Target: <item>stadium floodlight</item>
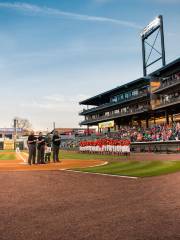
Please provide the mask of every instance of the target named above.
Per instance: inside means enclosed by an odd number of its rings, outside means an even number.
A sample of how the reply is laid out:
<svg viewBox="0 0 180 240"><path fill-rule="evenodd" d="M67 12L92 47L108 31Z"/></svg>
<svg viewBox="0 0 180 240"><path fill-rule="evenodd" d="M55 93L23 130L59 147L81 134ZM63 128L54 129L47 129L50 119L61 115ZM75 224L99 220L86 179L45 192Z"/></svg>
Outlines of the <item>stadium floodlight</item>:
<svg viewBox="0 0 180 240"><path fill-rule="evenodd" d="M17 135L17 131L18 119L16 117L14 120L14 139L16 142Z"/></svg>
<svg viewBox="0 0 180 240"><path fill-rule="evenodd" d="M146 37L150 34L156 30L156 27L157 29L160 25L160 16L157 17L145 27L141 33L141 37Z"/></svg>
<svg viewBox="0 0 180 240"><path fill-rule="evenodd" d="M145 77L147 74L147 68L153 64L160 60L162 60L162 65L165 66L165 51L164 38L163 23L163 19L162 15L160 15L157 17L146 26L141 33L142 47L143 66L143 73ZM161 48L160 50L155 48L155 45L157 41L159 35L160 33L161 43ZM156 32L156 35L153 43L149 43L148 40L149 37ZM155 52L159 55L158 56L155 60L151 61L150 62L150 58L153 52ZM151 48L147 56L147 54L146 45L147 45Z"/></svg>

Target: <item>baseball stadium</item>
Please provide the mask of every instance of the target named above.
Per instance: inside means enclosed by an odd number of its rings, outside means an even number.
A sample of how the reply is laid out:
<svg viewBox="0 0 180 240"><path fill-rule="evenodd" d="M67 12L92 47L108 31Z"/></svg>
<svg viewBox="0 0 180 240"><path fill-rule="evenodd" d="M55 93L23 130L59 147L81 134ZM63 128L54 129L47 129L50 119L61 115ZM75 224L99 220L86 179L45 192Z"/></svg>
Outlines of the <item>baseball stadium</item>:
<svg viewBox="0 0 180 240"><path fill-rule="evenodd" d="M141 33L143 64L143 76L127 83L79 102L83 109L79 114L83 119L80 123L81 128L55 128L50 131L51 141L56 133L60 140L58 156L58 161L54 161L54 155L50 153L50 162L29 164L31 144L39 151L38 144L44 142L45 134L39 138L35 135L35 143L28 137L32 134L24 129L18 128L15 121L13 128L0 128L0 179L2 184L0 192L0 240L25 240L82 240L151 240L180 239L179 221L180 217L180 187L180 130L180 57L166 64L165 56L163 18L160 14ZM155 50L155 44L151 45L151 52L154 50L159 52L159 57L149 63L145 46L149 37L157 31L161 40L160 50ZM149 67L157 62L162 62L162 66L149 73L148 72ZM53 143L50 147L43 144L44 150L43 154L47 154L46 149L53 148Z"/></svg>

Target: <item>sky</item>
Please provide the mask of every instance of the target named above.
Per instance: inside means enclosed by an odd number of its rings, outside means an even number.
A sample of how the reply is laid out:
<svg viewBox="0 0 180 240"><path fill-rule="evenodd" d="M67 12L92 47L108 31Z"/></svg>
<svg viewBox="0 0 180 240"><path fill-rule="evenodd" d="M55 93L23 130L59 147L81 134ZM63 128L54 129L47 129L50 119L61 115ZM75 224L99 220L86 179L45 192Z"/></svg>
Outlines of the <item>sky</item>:
<svg viewBox="0 0 180 240"><path fill-rule="evenodd" d="M138 78L142 76L142 58L140 33L145 26L158 15L162 13L164 20L166 59L167 63L180 57L180 30L179 26L180 20L180 0L52 0L42 0L10 1L0 1L0 80L1 84L0 105L0 127L10 127L13 117L28 118L34 129L43 130L51 130L55 121L57 127L78 127L82 118L77 114L82 108L78 102L92 96Z"/></svg>

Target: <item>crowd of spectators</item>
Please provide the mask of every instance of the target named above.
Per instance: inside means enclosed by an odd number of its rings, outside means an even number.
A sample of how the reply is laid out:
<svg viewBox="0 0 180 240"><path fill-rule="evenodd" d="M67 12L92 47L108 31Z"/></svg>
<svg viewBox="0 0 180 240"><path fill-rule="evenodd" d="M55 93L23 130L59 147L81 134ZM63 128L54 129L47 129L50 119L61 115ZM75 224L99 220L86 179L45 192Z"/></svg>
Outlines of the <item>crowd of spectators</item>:
<svg viewBox="0 0 180 240"><path fill-rule="evenodd" d="M165 141L176 140L180 140L180 122L175 123L171 124L154 125L148 128L138 127L126 127L124 126L120 128L118 132L112 133L108 133L107 136L112 138L123 139L128 139L132 142L140 142L159 141Z"/></svg>
<svg viewBox="0 0 180 240"><path fill-rule="evenodd" d="M79 147L79 144L80 140L74 139L76 140L62 141L61 146L62 149L73 149Z"/></svg>
<svg viewBox="0 0 180 240"><path fill-rule="evenodd" d="M106 139L125 140L130 140L130 142L142 142L159 141L163 141L180 140L180 122L175 122L172 124L161 124L152 125L151 127L147 128L136 126L131 127L129 126L121 126L119 130L115 132L101 133L94 134L89 136L85 136L77 137L74 139L66 141L61 141L61 148L64 149L77 149L79 146L81 141L89 141L108 138Z"/></svg>

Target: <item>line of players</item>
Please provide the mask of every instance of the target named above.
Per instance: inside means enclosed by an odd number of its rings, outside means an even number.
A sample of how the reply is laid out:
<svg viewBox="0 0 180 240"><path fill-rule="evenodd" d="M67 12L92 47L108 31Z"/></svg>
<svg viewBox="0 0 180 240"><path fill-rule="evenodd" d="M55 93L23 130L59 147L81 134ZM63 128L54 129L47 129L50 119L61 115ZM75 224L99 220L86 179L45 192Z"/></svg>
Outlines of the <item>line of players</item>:
<svg viewBox="0 0 180 240"><path fill-rule="evenodd" d="M99 140L89 141L81 141L80 144L79 148L80 152L92 153L107 154L119 154L117 155L126 154L124 155L130 154L130 141L126 139L122 140L110 139L97 139Z"/></svg>
<svg viewBox="0 0 180 240"><path fill-rule="evenodd" d="M50 163L51 157L51 152L53 152L53 162L60 162L59 157L59 152L61 141L61 139L57 131L55 131L52 138L50 134L47 134L47 136L45 138L42 134L42 132L40 132L38 137L35 136L33 131L29 134L28 141L27 140L29 152L28 163L29 165L34 164L43 164ZM37 154L37 159L36 157Z"/></svg>

